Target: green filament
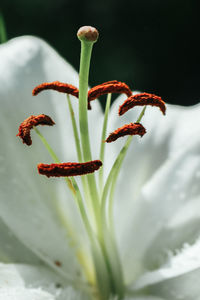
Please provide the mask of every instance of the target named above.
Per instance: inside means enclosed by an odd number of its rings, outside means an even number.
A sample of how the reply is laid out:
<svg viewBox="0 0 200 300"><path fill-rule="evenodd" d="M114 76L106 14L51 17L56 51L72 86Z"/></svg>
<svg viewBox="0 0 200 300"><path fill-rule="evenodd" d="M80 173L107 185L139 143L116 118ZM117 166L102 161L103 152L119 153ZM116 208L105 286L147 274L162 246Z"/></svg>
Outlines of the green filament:
<svg viewBox="0 0 200 300"><path fill-rule="evenodd" d="M70 179L67 177L65 177L65 180L75 199L78 206L83 220L85 224L86 229L90 237L92 236L91 233L92 231L89 224L88 217L83 204L83 200L78 186L75 179L72 176ZM49 153L54 161L59 164L60 162L59 158L58 157L53 150L47 141L38 129L34 127L34 129L37 134L43 143Z"/></svg>
<svg viewBox="0 0 200 300"><path fill-rule="evenodd" d="M110 107L111 101L111 94L108 94L107 96L105 112L104 116L104 120L103 125L101 138L100 155L100 159L102 162L102 163L104 162L105 146L105 142L104 142L106 137L106 133L108 120L108 115ZM103 187L103 167L102 167L99 172L99 183L100 191L102 191Z"/></svg>
<svg viewBox="0 0 200 300"><path fill-rule="evenodd" d="M75 143L76 147L77 155L79 162L80 162L84 161L82 159L82 153L81 149L79 136L78 129L76 123L75 117L73 109L69 95L67 93L67 98L68 104L71 120L74 136Z"/></svg>
<svg viewBox="0 0 200 300"><path fill-rule="evenodd" d="M65 176L65 180L77 204L81 216L87 232L90 240L91 245L93 245L94 237L93 231L90 224L87 213L85 209L83 200L78 186L75 179L72 176L71 179ZM60 163L60 161L58 157L53 150L45 138L41 133L35 126L34 129L37 134L47 150L54 161L56 163ZM71 234L73 241L74 239L76 240L72 234L70 229L70 225L68 224L67 220L64 220L65 226L67 227L67 231ZM87 274L87 270L85 270L86 275ZM80 263L82 264L81 260Z"/></svg>
<svg viewBox="0 0 200 300"><path fill-rule="evenodd" d="M109 206L109 215L111 215L113 208L113 200L115 188L118 176L123 162L125 157L133 138L133 136L130 136L125 143L125 144L118 155L112 167L107 179L106 183L104 187L102 198L102 215L105 216L106 214L106 201L109 190L111 187ZM146 106L145 106L139 116L136 122L139 123L144 115L146 108ZM111 218L110 216L110 220L111 222Z"/></svg>
<svg viewBox="0 0 200 300"><path fill-rule="evenodd" d="M82 156L82 152L80 143L79 134L77 126L74 112L69 95L67 95L67 98L68 104L71 120L73 131L77 155L79 162L82 162L83 160ZM86 198L87 207L92 216L93 213L93 205L92 200L89 193L88 184L86 177L87 176L81 176L81 179L84 192L85 200ZM95 223L94 219L93 222L94 223Z"/></svg>

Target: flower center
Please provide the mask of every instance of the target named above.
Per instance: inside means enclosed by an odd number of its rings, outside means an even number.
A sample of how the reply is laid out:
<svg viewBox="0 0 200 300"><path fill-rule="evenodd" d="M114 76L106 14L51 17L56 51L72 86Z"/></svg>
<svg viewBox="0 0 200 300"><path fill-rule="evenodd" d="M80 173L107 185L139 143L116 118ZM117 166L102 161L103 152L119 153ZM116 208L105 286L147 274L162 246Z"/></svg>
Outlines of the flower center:
<svg viewBox="0 0 200 300"><path fill-rule="evenodd" d="M125 292L125 283L123 277L123 271L118 250L115 236L113 216L114 193L119 172L134 135L139 135L142 137L146 132L145 128L140 123L145 111L147 105L158 106L164 114L165 112L165 105L162 99L157 96L145 93L133 95L129 87L124 83L115 80L103 83L94 87L88 91L88 82L90 62L92 48L98 37L98 33L96 29L90 26L86 26L79 29L78 36L81 42L81 53L79 79L79 89L73 85L56 81L49 83L43 83L34 88L33 93L34 96L45 90L52 89L58 92L66 93L72 124L77 154L78 162L71 162L61 163L51 147L37 128L38 125L55 125L54 121L49 117L45 115L32 116L28 118L20 125L18 135L24 143L30 146L32 142L30 134L31 129L35 129L35 131L39 136L54 160L53 164L39 164L38 169L39 173L48 177L64 177L67 184L75 200L86 231L90 242L90 249L93 262L94 272L94 278L92 278L87 266L83 261L83 257L79 253L78 258L85 272L88 281L96 286L98 299L107 300L111 296L117 296L117 298L122 299ZM91 109L91 101L92 101L104 94L108 94L106 104L103 126L101 136L100 155L93 160L90 144L90 140L88 124L88 109ZM107 133L107 125L112 93L123 93L128 97L119 109L119 115L123 114L130 109L137 105L144 106L138 118L135 123L126 124L112 132L106 139ZM111 143L122 137L129 135L126 141L115 161L106 180L104 182L104 155L106 143ZM79 114L79 126L78 128L69 94L78 98ZM74 176L80 176L81 174L83 194ZM99 172L99 178L98 183L94 174L95 170Z"/></svg>

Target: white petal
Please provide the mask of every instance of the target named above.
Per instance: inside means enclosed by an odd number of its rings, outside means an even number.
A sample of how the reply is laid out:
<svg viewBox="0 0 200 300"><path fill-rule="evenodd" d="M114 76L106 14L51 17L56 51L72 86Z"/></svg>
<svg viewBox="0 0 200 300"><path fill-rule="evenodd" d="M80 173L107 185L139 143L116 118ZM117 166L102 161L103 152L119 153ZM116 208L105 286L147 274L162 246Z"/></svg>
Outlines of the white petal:
<svg viewBox="0 0 200 300"><path fill-rule="evenodd" d="M42 297L51 297L48 299L52 299L63 300L68 299L72 300L87 299L87 295L82 291L66 285L65 281L59 276L48 268L43 266L34 266L22 264L0 264L0 300L2 295L6 294L12 296L16 290L17 299L21 299L20 296L26 295L31 297L36 296L36 300L39 295ZM79 288L83 287L83 283L81 287ZM78 285L78 281L76 284Z"/></svg>
<svg viewBox="0 0 200 300"><path fill-rule="evenodd" d="M20 275L17 271L14 265L0 264L0 288L3 288L15 286L22 287L24 286L24 282Z"/></svg>
<svg viewBox="0 0 200 300"><path fill-rule="evenodd" d="M165 250L180 248L184 242L192 242L198 235L200 231L198 210L194 209L198 207L199 200L198 199L199 191L198 176L200 169L199 144L199 135L200 123L198 117L200 110L200 106L185 108L170 106L167 109L167 114L165 119L157 108L148 108L144 118L141 123L147 128L147 134L141 139L135 138L123 168L120 174L118 188L116 191L116 230L120 249L125 267L125 276L128 281L143 272L144 267L154 268L162 262L163 256L166 257ZM116 128L125 123L135 122L141 109L136 109L128 113L123 120L116 121L116 117L112 117L112 125ZM117 152L117 141L108 150L108 157L112 158ZM187 206L190 206L190 217L184 217ZM181 212L176 217L176 211L185 205ZM116 114L119 102L113 107ZM122 140L118 142L119 147L124 143ZM190 149L189 144L193 144ZM114 155L110 155L112 151ZM186 202L190 200L190 204Z"/></svg>
<svg viewBox="0 0 200 300"><path fill-rule="evenodd" d="M123 300L166 300L164 298L160 298L159 296L159 298L154 296L147 296L143 295L145 296L139 296L129 297L125 297L125 299Z"/></svg>
<svg viewBox="0 0 200 300"><path fill-rule="evenodd" d="M9 262L15 262L32 263L37 264L41 263L41 262L35 254L31 251L22 243L17 239L4 222L0 219L0 261L8 263Z"/></svg>
<svg viewBox="0 0 200 300"><path fill-rule="evenodd" d="M19 264L6 264L0 263L0 288L13 287L18 287L39 288L44 289L51 292L55 290L57 284L63 285L64 281L63 279L49 268L44 266L37 265Z"/></svg>
<svg viewBox="0 0 200 300"><path fill-rule="evenodd" d="M176 255L169 258L168 263L157 271L151 272L146 274L135 283L134 288L138 289L143 287L148 288L149 293L170 299L178 300L179 299L188 300L199 299L200 289L199 283L200 269L200 258L199 254L200 250L200 241L198 241L192 246L186 245L182 251Z"/></svg>
<svg viewBox="0 0 200 300"><path fill-rule="evenodd" d="M37 300L35 299L48 300L52 300L55 298L51 294L41 289L43 287L48 290L47 283L52 285L52 277L50 281L49 273L43 267L34 267L23 265L4 264L0 264L0 299L5 300L14 300L30 299ZM25 283L24 277L29 277L27 281ZM29 285L28 281L30 280ZM54 289L55 291L55 286Z"/></svg>
<svg viewBox="0 0 200 300"><path fill-rule="evenodd" d="M76 226L80 229L80 219L73 200L66 187L64 196L61 180L47 179L37 174L36 168L37 162L53 162L39 140L33 135L33 147L26 147L15 137L19 123L32 114L44 113L51 116L56 122L55 128L42 128L42 131L59 155L65 161L62 144L61 135L64 131L63 126L65 120L68 125L65 109L66 104L59 93L45 93L37 98L31 97L31 91L34 86L42 82L56 80L67 81L73 84L77 84L77 74L61 57L44 42L38 39L30 37L24 37L15 39L0 47L0 55L1 59L0 72L1 85L0 92L1 109L0 114L0 133L1 139L0 158L1 162L0 175L0 199L0 216L12 231L21 241L41 258L53 266L56 260L62 261L62 271L70 273L72 277L80 270L75 260L73 251L69 245L69 234L61 221L60 212L65 215L67 210L70 221L75 220ZM70 205L70 209L63 211L63 198ZM67 141L68 149L67 153L74 153ZM68 132L71 140L72 133ZM65 134L68 135L67 128Z"/></svg>
<svg viewBox="0 0 200 300"><path fill-rule="evenodd" d="M28 289L21 287L17 287L13 288L9 288L9 289L4 288L0 289L0 300L28 300L26 299L33 300L53 300L55 299L53 296L46 292L36 289Z"/></svg>
<svg viewBox="0 0 200 300"><path fill-rule="evenodd" d="M194 146L176 157L169 159L155 174L152 178L143 188L141 195L138 200L138 205L134 213L133 220L124 236L127 234L127 241L131 236L132 247L132 251L127 249L132 257L134 257L134 261L142 261L143 268L155 269L159 265L163 263L163 259L165 259L167 250L172 250L180 248L184 242L193 242L195 238L199 235L199 228L200 222L198 209L200 199L199 196L200 190L198 177L195 177L200 168L199 150L200 142ZM190 216L185 214L190 207Z"/></svg>
<svg viewBox="0 0 200 300"><path fill-rule="evenodd" d="M71 287L67 287L67 288L61 290L59 294L56 298L56 300L86 300L90 299L90 296L82 291L80 291L77 289Z"/></svg>

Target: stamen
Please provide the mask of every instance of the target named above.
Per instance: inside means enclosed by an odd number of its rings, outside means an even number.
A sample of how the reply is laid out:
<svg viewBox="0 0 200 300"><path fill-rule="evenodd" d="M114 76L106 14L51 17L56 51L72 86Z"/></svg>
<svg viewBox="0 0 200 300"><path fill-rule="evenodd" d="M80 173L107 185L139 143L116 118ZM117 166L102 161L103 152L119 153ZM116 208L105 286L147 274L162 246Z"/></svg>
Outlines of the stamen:
<svg viewBox="0 0 200 300"><path fill-rule="evenodd" d="M156 106L160 108L161 112L165 115L166 110L165 103L160 97L153 94L145 93L142 93L134 95L131 96L127 99L124 102L119 108L119 115L123 115L125 113L130 109L136 106L142 106L147 105Z"/></svg>
<svg viewBox="0 0 200 300"><path fill-rule="evenodd" d="M70 84L64 83L62 83L58 81L53 81L55 82L47 83L43 83L35 87L32 92L32 95L35 96L39 93L44 90L55 90L59 92L69 94L74 96L78 98L79 94L79 89L74 86Z"/></svg>
<svg viewBox="0 0 200 300"><path fill-rule="evenodd" d="M138 123L129 123L131 124L127 124L117 129L109 135L105 142L109 143L112 142L116 140L120 137L122 137L128 135L140 135L141 137L146 133L146 129L144 128L142 124Z"/></svg>
<svg viewBox="0 0 200 300"><path fill-rule="evenodd" d="M26 119L21 123L19 127L19 131L17 135L15 136L19 136L26 145L30 146L32 143L31 137L30 135L30 131L34 126L43 125L47 125L52 126L55 124L53 120L48 116L43 114L35 116L32 115Z"/></svg>
<svg viewBox="0 0 200 300"><path fill-rule="evenodd" d="M91 161L83 163L74 163L68 162L70 163L50 164L41 164L43 163L38 164L38 170L39 174L45 175L48 177L63 177L74 176L83 175L87 174L92 173L97 170L102 166L102 162L99 160L93 160L95 161Z"/></svg>
<svg viewBox="0 0 200 300"><path fill-rule="evenodd" d="M114 81L109 81L96 86L90 89L88 93L88 109L91 109L90 101L94 100L102 95L110 93L125 93L128 97L132 95L132 92L130 88L125 83L117 81L118 80L112 80Z"/></svg>

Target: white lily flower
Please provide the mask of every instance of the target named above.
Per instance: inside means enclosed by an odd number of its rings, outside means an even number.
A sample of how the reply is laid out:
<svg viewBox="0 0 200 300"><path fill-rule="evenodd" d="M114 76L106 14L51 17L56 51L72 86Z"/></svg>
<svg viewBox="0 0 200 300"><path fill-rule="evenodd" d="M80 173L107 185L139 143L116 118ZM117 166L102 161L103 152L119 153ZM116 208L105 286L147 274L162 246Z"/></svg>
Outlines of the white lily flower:
<svg viewBox="0 0 200 300"><path fill-rule="evenodd" d="M114 228L116 236L116 243L109 239L110 235L105 233L105 245L108 256L108 269L98 245L91 246L91 240L75 202L63 179L43 177L37 173L36 165L41 162L52 164L52 159L33 131L32 134L33 146L28 147L15 137L19 124L29 116L43 113L50 116L57 124L51 128L43 127L42 132L62 162L77 161L73 132L65 95L52 91L44 91L34 99L30 93L34 87L43 82L51 82L57 80L78 86L78 73L48 45L40 39L28 36L14 39L0 46L0 168L0 300L71 300L99 298L105 300L109 298L139 300L200 300L200 287L199 283L200 269L200 140L199 105L189 108L168 105L166 117L163 117L158 108L147 108L142 122L148 133L142 138L134 137L119 175L114 195ZM101 133L103 122L103 113L98 102L94 101L88 115L93 158L98 160L101 141ZM119 105L127 98L121 94L110 109L107 133L111 132L122 125L136 121L142 108L134 108L121 117L117 114ZM104 178L106 178L126 138L122 138L106 146L104 165ZM78 100L71 96L71 104L78 121ZM94 215L90 221L92 226L96 226ZM88 205L88 217L93 209ZM98 182L98 170L95 174ZM77 184L82 184L78 177Z"/></svg>

